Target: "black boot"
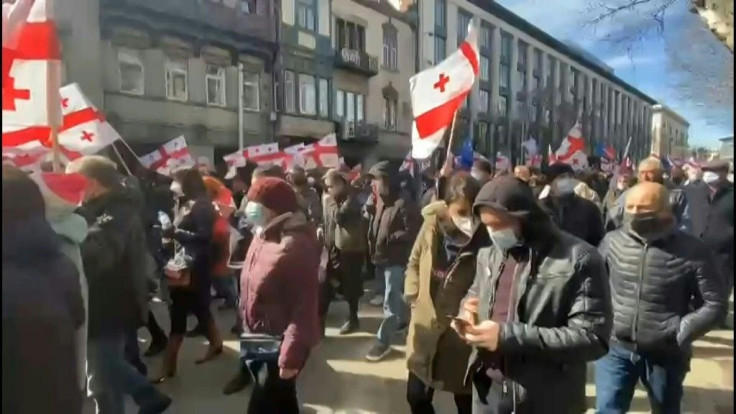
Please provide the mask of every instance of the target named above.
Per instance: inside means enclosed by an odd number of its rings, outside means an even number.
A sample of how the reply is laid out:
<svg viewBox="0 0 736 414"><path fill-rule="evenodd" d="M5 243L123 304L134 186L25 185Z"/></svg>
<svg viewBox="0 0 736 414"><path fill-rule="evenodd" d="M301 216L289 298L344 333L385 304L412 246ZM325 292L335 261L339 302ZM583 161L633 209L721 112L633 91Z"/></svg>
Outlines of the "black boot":
<svg viewBox="0 0 736 414"><path fill-rule="evenodd" d="M242 369L225 385L223 389L223 395L230 395L241 391L245 389L252 382L252 378L250 377L249 373Z"/></svg>
<svg viewBox="0 0 736 414"><path fill-rule="evenodd" d="M159 355L165 351L167 346L168 341L166 337L161 339L152 340L150 345L148 349L144 353L144 357L153 357Z"/></svg>
<svg viewBox="0 0 736 414"><path fill-rule="evenodd" d="M344 323L340 329L339 332L340 335L344 335L349 334L356 332L360 329L360 325L358 320L356 319L353 320L351 317L351 319Z"/></svg>

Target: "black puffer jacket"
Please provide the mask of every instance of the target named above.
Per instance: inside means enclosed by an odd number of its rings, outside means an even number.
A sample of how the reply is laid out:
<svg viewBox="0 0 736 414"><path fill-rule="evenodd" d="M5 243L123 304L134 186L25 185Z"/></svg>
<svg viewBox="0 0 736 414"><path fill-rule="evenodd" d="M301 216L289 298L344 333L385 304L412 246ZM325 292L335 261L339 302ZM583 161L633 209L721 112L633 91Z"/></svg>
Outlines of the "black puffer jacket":
<svg viewBox="0 0 736 414"><path fill-rule="evenodd" d="M614 318L613 338L622 342L636 344L641 351L653 351L661 355L677 356L687 352L691 342L706 333L726 310L726 297L722 291L717 273L713 265L712 255L701 241L681 231L673 229L660 238L648 244L635 236L626 227L607 234L598 249L605 259L609 269ZM690 304L693 297L702 298L704 304L690 314Z"/></svg>

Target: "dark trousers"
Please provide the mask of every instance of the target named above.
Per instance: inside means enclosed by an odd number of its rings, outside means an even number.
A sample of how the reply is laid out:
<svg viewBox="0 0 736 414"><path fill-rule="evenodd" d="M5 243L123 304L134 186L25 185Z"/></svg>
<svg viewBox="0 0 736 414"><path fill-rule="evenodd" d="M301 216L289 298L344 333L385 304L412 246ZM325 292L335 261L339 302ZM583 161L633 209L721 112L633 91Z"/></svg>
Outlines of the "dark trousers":
<svg viewBox="0 0 736 414"><path fill-rule="evenodd" d="M148 317L147 328L151 336L152 343L162 343L166 342L167 338L165 333L158 323L153 312L149 310Z"/></svg>
<svg viewBox="0 0 736 414"><path fill-rule="evenodd" d="M435 412L432 403L435 390L425 385L420 379L410 372L407 383L407 399L412 414L434 414ZM454 399L458 414L472 414L472 395L454 394Z"/></svg>
<svg viewBox="0 0 736 414"><path fill-rule="evenodd" d="M247 411L248 414L264 414L268 413L291 414L299 414L299 408L296 387L296 378L285 380L280 378L279 373L279 369L277 361L273 360L268 362L260 361L250 361L248 364L254 378L254 386Z"/></svg>
<svg viewBox="0 0 736 414"><path fill-rule="evenodd" d="M607 355L595 362L595 373L597 408L597 412L604 414L628 413L637 382L641 380L647 391L653 414L679 414L681 401L683 394L683 382L689 369L689 362L687 358L653 358L631 351L612 341Z"/></svg>
<svg viewBox="0 0 736 414"><path fill-rule="evenodd" d="M140 354L137 331L135 330L125 335L124 353L126 361L127 361L136 368L136 369L141 375L146 376L147 374L147 367L141 359Z"/></svg>
<svg viewBox="0 0 736 414"><path fill-rule="evenodd" d="M362 271L364 254L361 252L357 253L347 252L334 252L328 263L326 280L322 283L319 302L319 313L323 328L325 324L325 319L330 304L333 300L336 292L335 281L338 286L340 291L347 302L349 307L348 319L356 323L358 319L359 300L362 295L363 286Z"/></svg>
<svg viewBox="0 0 736 414"><path fill-rule="evenodd" d="M484 371L478 371L473 377L472 414L501 414L524 413L535 413L519 406L515 406L514 398L510 389L500 381L494 381L486 375Z"/></svg>

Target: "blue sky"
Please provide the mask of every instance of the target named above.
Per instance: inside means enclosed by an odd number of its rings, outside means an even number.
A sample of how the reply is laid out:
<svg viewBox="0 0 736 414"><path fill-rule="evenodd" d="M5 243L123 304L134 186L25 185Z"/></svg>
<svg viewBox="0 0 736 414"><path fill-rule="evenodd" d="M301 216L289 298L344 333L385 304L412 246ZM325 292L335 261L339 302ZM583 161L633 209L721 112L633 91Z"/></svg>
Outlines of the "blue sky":
<svg viewBox="0 0 736 414"><path fill-rule="evenodd" d="M687 10L689 0L680 0L666 10L662 27L651 18L652 9L665 0L654 0L634 11L628 11L594 25L588 23L602 12L595 4L604 3L610 6L624 3L628 0L614 0L602 2L587 0L500 0L499 3L533 24L559 39L573 42L587 50L614 69L616 75L680 114L690 122L690 145L717 147L719 138L732 135L734 127L733 106L733 55L714 38L697 16Z"/></svg>

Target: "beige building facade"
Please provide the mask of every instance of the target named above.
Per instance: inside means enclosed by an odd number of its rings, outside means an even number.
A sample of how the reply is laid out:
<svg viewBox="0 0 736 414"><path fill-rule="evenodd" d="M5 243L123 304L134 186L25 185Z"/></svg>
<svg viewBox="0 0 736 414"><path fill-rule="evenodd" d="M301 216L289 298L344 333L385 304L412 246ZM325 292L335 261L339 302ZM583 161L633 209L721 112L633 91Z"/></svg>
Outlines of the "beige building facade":
<svg viewBox="0 0 736 414"><path fill-rule="evenodd" d="M689 125L688 121L668 107L662 104L658 104L652 107L652 140L651 153L660 156L669 156L675 158L686 158L689 154L688 137Z"/></svg>

